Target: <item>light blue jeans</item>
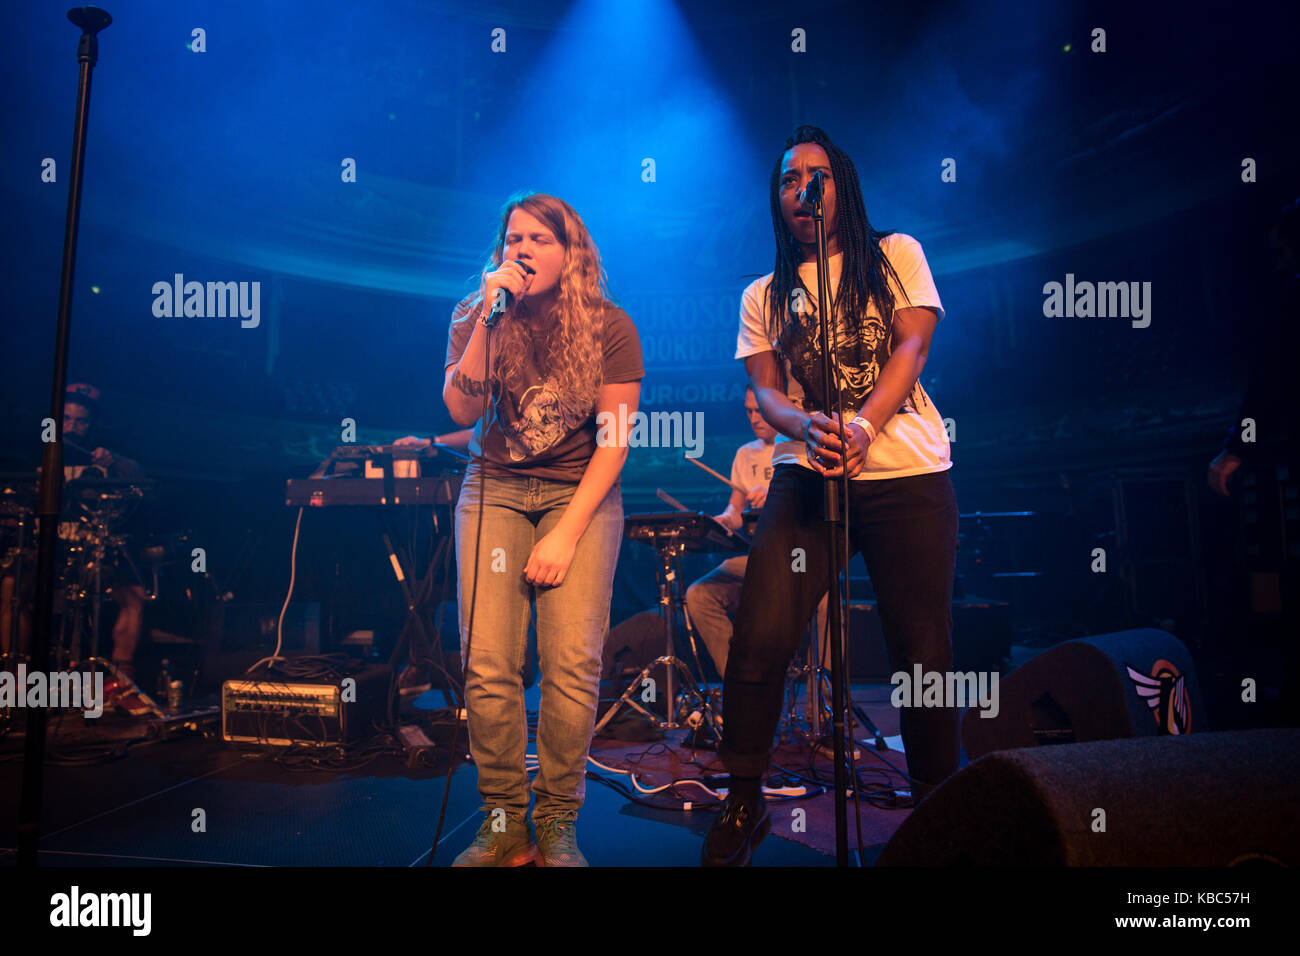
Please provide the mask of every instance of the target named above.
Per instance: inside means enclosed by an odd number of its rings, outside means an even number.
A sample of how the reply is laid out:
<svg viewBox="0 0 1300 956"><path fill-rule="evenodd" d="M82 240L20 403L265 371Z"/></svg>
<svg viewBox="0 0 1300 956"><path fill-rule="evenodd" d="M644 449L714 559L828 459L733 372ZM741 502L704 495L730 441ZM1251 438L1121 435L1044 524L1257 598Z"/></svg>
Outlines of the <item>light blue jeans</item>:
<svg viewBox="0 0 1300 956"><path fill-rule="evenodd" d="M597 509L579 543L562 585L536 588L525 580L524 569L534 544L557 525L578 484L525 476L487 477L477 563L475 549L480 507L479 466L472 465L465 476L456 510L460 627L471 754L477 766L479 791L488 812L501 807L512 817L527 812L529 802L528 774L524 766L528 735L522 678L530 613L535 605L541 687L537 742L539 770L531 787L536 796L535 819L581 808L585 793L585 770L597 709L603 645L608 632L613 579L622 537L624 515L619 484L615 484Z"/></svg>

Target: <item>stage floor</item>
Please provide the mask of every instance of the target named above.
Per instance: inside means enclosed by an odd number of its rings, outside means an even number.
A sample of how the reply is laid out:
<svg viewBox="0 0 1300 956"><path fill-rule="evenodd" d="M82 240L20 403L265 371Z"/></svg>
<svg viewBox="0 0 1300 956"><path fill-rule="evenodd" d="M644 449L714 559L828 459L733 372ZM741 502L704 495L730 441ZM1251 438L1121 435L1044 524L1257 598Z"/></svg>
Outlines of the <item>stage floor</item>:
<svg viewBox="0 0 1300 956"><path fill-rule="evenodd" d="M240 753L220 739L187 738L132 747L120 760L87 766L46 765L40 865L45 866L423 866L433 837L444 789L445 761L432 769L408 769L399 756L382 755L359 769L340 771L297 769ZM579 844L592 866L697 867L703 837L715 810L656 809L636 802L590 779L578 824ZM755 854L755 866L833 866L833 805L828 792L814 798L773 804L773 833ZM679 747L682 731L669 731L665 741L628 742L598 739L592 756L610 766L635 767L644 786L658 786L678 777L722 772L713 752ZM482 816L472 763L460 763L452 774L444 834L432 865L445 867L472 840ZM7 821L0 866L11 866L19 806L21 737L11 733L0 747L0 820ZM909 811L861 803L864 861L869 866ZM897 712L889 703L889 684L854 684L853 696L885 735L897 735ZM793 772L829 775L829 763L800 744L780 748L775 764ZM864 780L906 785L866 746L858 763ZM114 717L116 732L124 738L140 734L142 723ZM858 849L853 802L849 804L849 843L852 863ZM679 792L697 803L711 798L690 785ZM880 754L894 765L905 768L905 757L895 749ZM431 691L416 704L442 707L442 695ZM540 690L535 686L525 695L528 710L536 712ZM627 784L627 778L590 765L588 769ZM436 739L445 755L448 737ZM466 747L463 724L458 749Z"/></svg>

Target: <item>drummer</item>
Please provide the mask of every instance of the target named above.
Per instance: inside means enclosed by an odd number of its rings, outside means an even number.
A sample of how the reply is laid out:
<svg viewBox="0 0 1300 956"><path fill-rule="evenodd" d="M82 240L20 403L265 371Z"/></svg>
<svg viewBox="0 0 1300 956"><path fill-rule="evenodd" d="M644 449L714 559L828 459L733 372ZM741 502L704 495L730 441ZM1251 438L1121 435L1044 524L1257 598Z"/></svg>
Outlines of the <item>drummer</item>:
<svg viewBox="0 0 1300 956"><path fill-rule="evenodd" d="M65 478L104 476L110 478L141 480L145 474L137 462L98 445L94 437L99 416L99 390L88 384L71 384L66 391L62 434ZM145 590L141 585L125 580L111 582L111 595L120 608L112 632L112 662L124 678L134 682L135 672L134 659L142 631ZM128 687L114 687L115 681L106 688L106 703L113 702L136 717L148 711Z"/></svg>
<svg viewBox="0 0 1300 956"><path fill-rule="evenodd" d="M88 477L142 480L145 474L137 462L98 445L93 435L99 414L100 391L89 384L77 383L67 386L65 394L62 439L65 482ZM124 581L113 583L111 593L120 609L113 630L112 661L125 678L134 681L134 656L141 637L146 590L138 584ZM13 575L7 573L0 582L0 643L5 653L15 653L30 642L30 623L25 609L19 620L21 631L17 647L12 647ZM130 689L113 680L105 688L105 704L116 704L134 715L147 713L148 709ZM34 579L28 576L24 586L24 601L29 595L30 582Z"/></svg>
<svg viewBox="0 0 1300 956"><path fill-rule="evenodd" d="M696 629L706 646L720 676L724 674L731 636L747 562L746 554L728 558L689 587L686 594L687 608ZM743 523L742 512L747 509L762 509L774 469L771 463L776 431L763 419L752 387L747 387L745 395L746 410L755 439L741 446L736 452L731 471L732 494L725 510L714 518L732 530L740 529ZM743 495L739 488L747 489Z"/></svg>
<svg viewBox="0 0 1300 956"><path fill-rule="evenodd" d="M62 437L65 481L83 477L104 477L137 480L143 478L143 472L138 463L124 456L116 455L105 448L97 446L90 435L98 418L99 391L94 386L78 383L67 386L64 408ZM90 473L85 475L89 467Z"/></svg>

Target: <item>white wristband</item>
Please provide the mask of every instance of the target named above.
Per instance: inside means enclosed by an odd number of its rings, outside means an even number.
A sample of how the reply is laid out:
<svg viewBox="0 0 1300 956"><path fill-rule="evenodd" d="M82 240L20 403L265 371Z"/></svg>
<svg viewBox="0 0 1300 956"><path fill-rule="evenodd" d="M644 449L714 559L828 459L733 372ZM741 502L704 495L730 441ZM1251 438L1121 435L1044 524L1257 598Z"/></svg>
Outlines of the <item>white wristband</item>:
<svg viewBox="0 0 1300 956"><path fill-rule="evenodd" d="M873 442L877 436L876 430L868 420L860 416L852 419L851 424L857 424L865 431L869 438L869 442Z"/></svg>

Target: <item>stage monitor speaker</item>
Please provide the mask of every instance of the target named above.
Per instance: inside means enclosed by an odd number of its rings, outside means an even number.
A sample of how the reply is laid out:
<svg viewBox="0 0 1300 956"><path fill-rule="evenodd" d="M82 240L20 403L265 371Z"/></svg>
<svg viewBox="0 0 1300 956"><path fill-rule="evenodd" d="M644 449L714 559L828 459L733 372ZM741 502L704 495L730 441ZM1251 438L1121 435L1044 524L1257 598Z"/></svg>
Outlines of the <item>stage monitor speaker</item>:
<svg viewBox="0 0 1300 956"><path fill-rule="evenodd" d="M601 675L602 680L615 680L636 673L649 663L665 653L664 620L660 609L652 608L634 615L611 628L603 646L602 670ZM684 624L679 614L676 624L679 647L684 648L688 646L683 634ZM699 651L703 657L708 652L701 646ZM688 653L679 655L684 659L688 658Z"/></svg>
<svg viewBox="0 0 1300 956"><path fill-rule="evenodd" d="M652 661L665 654L664 616L659 608L652 608L634 615L611 628L604 644L598 708L598 718L614 705L628 687L629 680ZM679 615L676 622L677 654L694 671L694 663L690 661L689 644L684 634L684 623ZM652 701L638 700L638 704L662 719L666 719L666 697L660 694ZM703 666L710 668L705 677L716 677L706 650L700 641L699 650ZM663 672L660 667L654 679L661 680ZM636 713L629 709L626 714L630 717Z"/></svg>
<svg viewBox="0 0 1300 956"><path fill-rule="evenodd" d="M963 717L962 740L967 754L972 760L996 750L1153 735L1182 735L1207 729L1205 710L1192 661L1186 647L1170 633L1154 629L1138 629L1063 642L1027 661L998 682L998 715L990 718L973 708Z"/></svg>
<svg viewBox="0 0 1300 956"><path fill-rule="evenodd" d="M991 753L963 769L931 793L894 834L877 861L877 866L1230 866L1251 863L1300 865L1300 827L1295 826L1295 805L1300 784L1300 730L1287 728L1106 741Z"/></svg>

